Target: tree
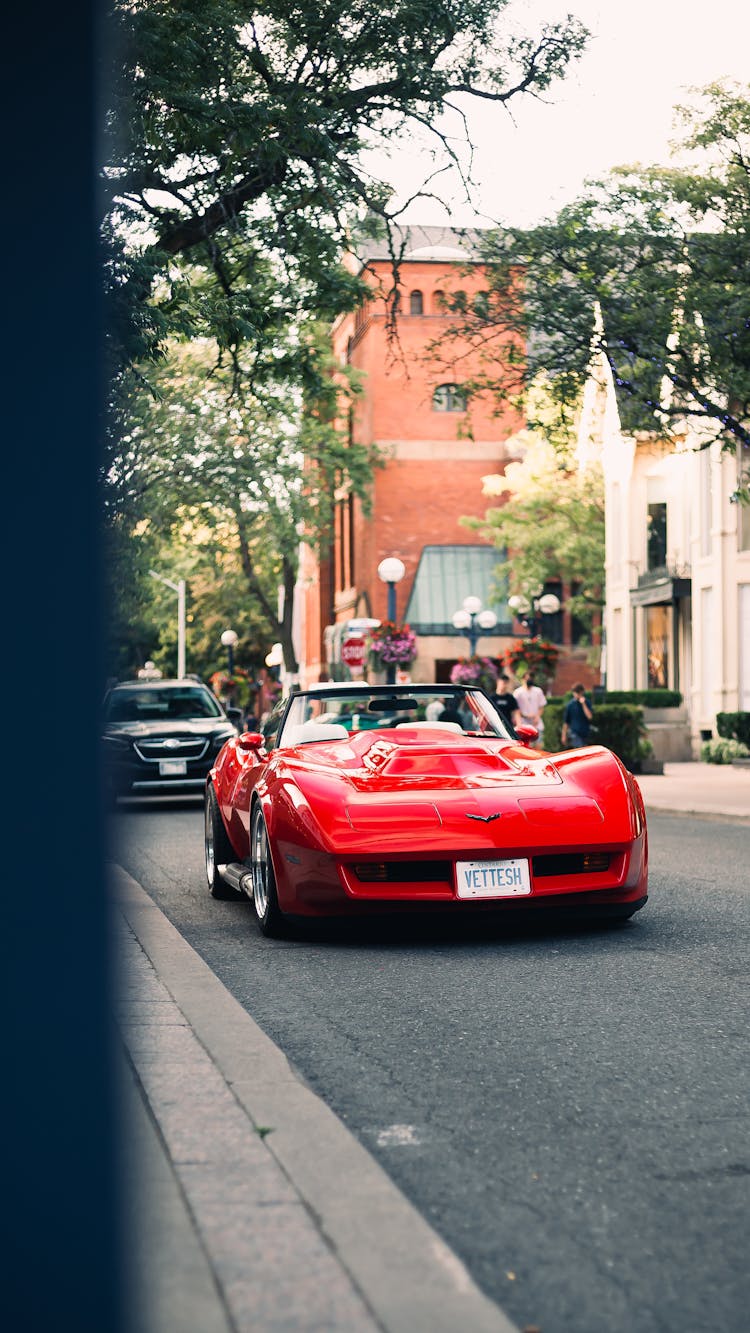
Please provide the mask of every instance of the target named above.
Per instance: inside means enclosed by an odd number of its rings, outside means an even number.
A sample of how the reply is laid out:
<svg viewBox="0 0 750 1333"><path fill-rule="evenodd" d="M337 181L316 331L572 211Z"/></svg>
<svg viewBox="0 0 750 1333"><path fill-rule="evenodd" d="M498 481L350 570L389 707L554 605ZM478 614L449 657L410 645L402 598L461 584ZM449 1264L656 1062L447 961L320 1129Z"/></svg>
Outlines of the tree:
<svg viewBox="0 0 750 1333"><path fill-rule="evenodd" d="M232 388L232 371L215 367L215 345L175 345L167 359L151 373L155 395L143 385L133 387L126 407L130 424L122 439L119 455L113 459L109 485L125 515L139 513L138 540L163 541L190 551L194 564L193 597L201 587L233 589L234 605L250 605L252 625L263 623L272 640L282 644L286 669L295 674L298 666L293 645L294 599L301 539L320 550L329 538L337 494L354 493L366 502L377 451L350 441L336 422L342 390L341 375L319 369L320 388L314 397L297 395L292 382L268 388L262 398ZM213 612L221 620L221 601L213 601ZM320 332L317 355L324 360ZM357 389L349 383L349 397Z"/></svg>
<svg viewBox="0 0 750 1333"><path fill-rule="evenodd" d="M365 292L359 277L341 259L354 231L390 226L389 191L363 164L367 153L420 126L433 135L443 160L464 162L440 118L450 108L461 118L467 95L504 104L517 95L542 93L581 54L587 34L575 19L544 26L536 36L513 35L505 20L509 0L395 0L386 7L356 0L111 0L103 90L108 103L103 157L102 236L110 397L102 475L106 541L119 555L111 576L118 602L128 587L150 601L147 546L168 547L190 532L192 552L202 551L225 591L237 576L291 665L291 599L301 527L320 545L338 483L364 497L373 460L335 434L334 379L319 352L313 327L358 304ZM186 359L173 356L175 340L198 340L211 354ZM276 614L277 583L285 588L283 616ZM394 284L400 259L393 241Z"/></svg>
<svg viewBox="0 0 750 1333"><path fill-rule="evenodd" d="M682 152L696 155L679 167L620 168L602 182L590 184L583 196L548 223L527 231L511 229L488 237L483 252L491 272L487 312L469 312L459 322L483 357L483 368L473 388L518 397L543 368L555 397L565 410L575 410L595 352L604 355L614 377L624 429L679 435L690 422L706 445L717 438L731 451L750 446L750 101L740 88L714 84L703 91L701 107L679 110L683 128ZM508 331L517 337L508 345Z"/></svg>
<svg viewBox="0 0 750 1333"><path fill-rule="evenodd" d="M109 316L108 339L114 379L156 356L170 333L211 336L230 358L244 343L253 347L255 381L273 369L275 336L308 310L321 320L354 305L362 294L357 278L339 262L355 219L388 219L388 188L368 174L363 162L364 151L387 146L415 126L433 134L445 160L461 159L439 119L448 107L460 114L467 95L504 105L517 95L543 93L583 51L587 33L575 18L543 26L538 36L513 35L505 16L510 0L395 0L385 7L366 0L117 0L113 0L108 46L104 248Z"/></svg>
<svg viewBox="0 0 750 1333"><path fill-rule="evenodd" d="M524 596L553 579L576 585L577 591L566 600L567 608L590 630L603 605L604 575L604 488L601 470L593 465L579 472L549 441L525 430L507 443L523 450L523 460L509 464L504 474L484 477L484 495L506 498L501 506L488 509L483 519L467 517L462 522L508 553L507 572L510 593Z"/></svg>

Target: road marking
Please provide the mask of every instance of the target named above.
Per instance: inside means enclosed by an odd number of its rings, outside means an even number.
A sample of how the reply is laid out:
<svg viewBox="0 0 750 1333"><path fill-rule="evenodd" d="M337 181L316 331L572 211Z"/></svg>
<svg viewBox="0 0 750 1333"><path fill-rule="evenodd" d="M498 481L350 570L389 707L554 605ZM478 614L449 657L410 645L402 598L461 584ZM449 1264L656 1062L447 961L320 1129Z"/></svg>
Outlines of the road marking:
<svg viewBox="0 0 750 1333"><path fill-rule="evenodd" d="M376 1142L379 1147L403 1147L420 1146L421 1140L417 1129L414 1125L403 1124L394 1124L376 1132Z"/></svg>

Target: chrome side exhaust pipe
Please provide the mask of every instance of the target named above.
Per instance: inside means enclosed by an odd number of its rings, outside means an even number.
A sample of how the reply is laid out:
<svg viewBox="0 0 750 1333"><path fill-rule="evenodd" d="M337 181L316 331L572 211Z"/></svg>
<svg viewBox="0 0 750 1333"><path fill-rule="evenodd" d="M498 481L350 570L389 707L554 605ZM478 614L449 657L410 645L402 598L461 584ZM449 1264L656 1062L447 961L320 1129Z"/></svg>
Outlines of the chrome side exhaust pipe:
<svg viewBox="0 0 750 1333"><path fill-rule="evenodd" d="M252 871L242 863L233 862L223 865L219 863L217 870L222 880L230 887L248 897L252 898L253 889L252 882Z"/></svg>

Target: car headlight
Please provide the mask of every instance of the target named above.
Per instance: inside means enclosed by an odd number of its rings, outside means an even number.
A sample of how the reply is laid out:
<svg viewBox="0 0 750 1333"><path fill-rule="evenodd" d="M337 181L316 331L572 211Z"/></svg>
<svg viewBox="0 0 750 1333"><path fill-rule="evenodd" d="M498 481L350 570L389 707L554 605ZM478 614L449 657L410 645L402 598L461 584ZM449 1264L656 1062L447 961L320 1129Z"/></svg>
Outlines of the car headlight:
<svg viewBox="0 0 750 1333"><path fill-rule="evenodd" d="M129 741L119 737L105 735L102 739L102 744L111 751L127 751L130 747Z"/></svg>

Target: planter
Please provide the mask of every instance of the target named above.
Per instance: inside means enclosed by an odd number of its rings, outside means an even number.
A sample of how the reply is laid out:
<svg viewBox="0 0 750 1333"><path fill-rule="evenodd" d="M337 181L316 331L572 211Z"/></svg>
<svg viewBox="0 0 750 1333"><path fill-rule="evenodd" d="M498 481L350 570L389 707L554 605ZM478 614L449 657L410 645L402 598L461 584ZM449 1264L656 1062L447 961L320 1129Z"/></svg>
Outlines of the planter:
<svg viewBox="0 0 750 1333"><path fill-rule="evenodd" d="M644 707L643 717L649 740L653 747L653 759L662 762L686 762L693 759L689 718L687 710L683 705L679 707L655 709Z"/></svg>
<svg viewBox="0 0 750 1333"><path fill-rule="evenodd" d="M652 774L663 775L664 771L664 765L662 761L652 758L646 758L639 761L632 771L637 774L643 775Z"/></svg>

